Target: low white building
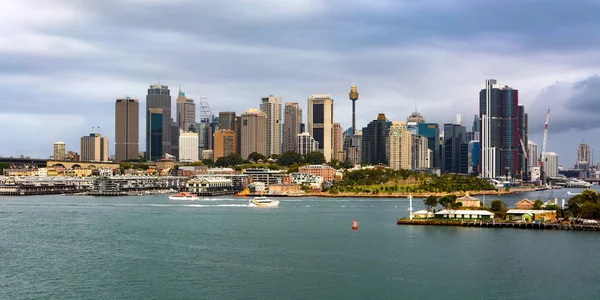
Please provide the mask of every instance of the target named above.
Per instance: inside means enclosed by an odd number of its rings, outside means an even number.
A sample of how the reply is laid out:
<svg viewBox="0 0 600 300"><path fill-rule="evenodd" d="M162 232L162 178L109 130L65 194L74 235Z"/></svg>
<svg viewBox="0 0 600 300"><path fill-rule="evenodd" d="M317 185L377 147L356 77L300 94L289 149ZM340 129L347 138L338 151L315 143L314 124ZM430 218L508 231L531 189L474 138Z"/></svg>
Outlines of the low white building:
<svg viewBox="0 0 600 300"><path fill-rule="evenodd" d="M48 176L47 169L45 168L39 168L38 171L38 177L46 177Z"/></svg>
<svg viewBox="0 0 600 300"><path fill-rule="evenodd" d="M448 210L444 209L434 214L436 219L441 219L460 220L464 219L483 220L490 220L494 218L494 213L488 211L482 210L451 210L453 209Z"/></svg>

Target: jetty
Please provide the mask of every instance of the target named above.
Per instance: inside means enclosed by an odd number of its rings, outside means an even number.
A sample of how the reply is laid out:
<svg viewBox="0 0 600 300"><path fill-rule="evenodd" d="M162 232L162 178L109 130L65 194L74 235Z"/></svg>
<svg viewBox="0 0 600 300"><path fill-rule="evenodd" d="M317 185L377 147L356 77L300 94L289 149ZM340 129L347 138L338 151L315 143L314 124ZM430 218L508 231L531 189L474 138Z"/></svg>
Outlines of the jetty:
<svg viewBox="0 0 600 300"><path fill-rule="evenodd" d="M401 219L397 220L397 225L413 225L436 226L476 227L487 228L504 228L523 229L546 230L560 230L583 231L600 231L600 225L581 224L561 223L541 223L519 222L506 222L484 221L462 221L440 220L418 220Z"/></svg>

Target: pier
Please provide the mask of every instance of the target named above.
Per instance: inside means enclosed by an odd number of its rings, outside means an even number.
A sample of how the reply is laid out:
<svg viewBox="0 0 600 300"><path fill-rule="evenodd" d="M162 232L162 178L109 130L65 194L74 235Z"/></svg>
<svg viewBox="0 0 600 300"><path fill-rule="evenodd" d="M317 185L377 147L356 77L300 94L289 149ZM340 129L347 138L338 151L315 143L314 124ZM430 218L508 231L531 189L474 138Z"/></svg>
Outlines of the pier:
<svg viewBox="0 0 600 300"><path fill-rule="evenodd" d="M600 231L600 225L571 224L557 223L537 223L515 222L501 222L479 221L462 221L440 220L416 220L400 219L396 222L399 225L446 226L471 227L498 228L528 229L541 230L560 230L583 231Z"/></svg>

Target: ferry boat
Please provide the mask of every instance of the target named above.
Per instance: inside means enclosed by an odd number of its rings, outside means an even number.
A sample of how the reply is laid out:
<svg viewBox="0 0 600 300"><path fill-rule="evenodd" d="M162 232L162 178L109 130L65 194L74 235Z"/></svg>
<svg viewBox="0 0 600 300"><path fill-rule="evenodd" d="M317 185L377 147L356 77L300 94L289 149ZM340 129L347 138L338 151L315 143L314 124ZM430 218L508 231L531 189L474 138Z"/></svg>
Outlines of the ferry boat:
<svg viewBox="0 0 600 300"><path fill-rule="evenodd" d="M177 194L171 195L169 196L169 200L179 201L183 200L184 201L191 201L200 200L200 198L196 195L192 193L186 192L182 192Z"/></svg>
<svg viewBox="0 0 600 300"><path fill-rule="evenodd" d="M278 207L280 201L276 200L272 200L267 198L268 197L261 196L260 197L256 197L249 201L248 206L251 207Z"/></svg>

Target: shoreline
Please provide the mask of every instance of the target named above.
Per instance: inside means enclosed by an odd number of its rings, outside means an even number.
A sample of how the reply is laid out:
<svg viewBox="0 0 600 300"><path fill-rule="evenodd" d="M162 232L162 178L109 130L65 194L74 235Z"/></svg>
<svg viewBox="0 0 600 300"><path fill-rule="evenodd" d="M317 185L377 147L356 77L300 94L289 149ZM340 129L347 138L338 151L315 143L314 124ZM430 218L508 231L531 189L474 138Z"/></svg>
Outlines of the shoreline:
<svg viewBox="0 0 600 300"><path fill-rule="evenodd" d="M447 195L455 195L458 197L462 197L468 194L471 196L491 195L496 196L506 195L537 191L537 189L532 187L533 188L515 188L508 191L501 190L489 191L473 191L451 192L435 192L399 193L382 193L378 194L362 193L343 193L331 194L327 192L314 192L305 194L304 196L321 197L355 198L408 198L411 194L413 198L425 198L428 196L433 195L437 197L441 197Z"/></svg>
<svg viewBox="0 0 600 300"><path fill-rule="evenodd" d="M505 222L483 221L467 220L469 221L459 220L446 220L442 219L434 220L419 220L397 219L397 225L433 226L473 227L500 229L504 228L523 229L546 230L586 231L600 231L600 225L567 224L559 223L536 223L514 222Z"/></svg>

